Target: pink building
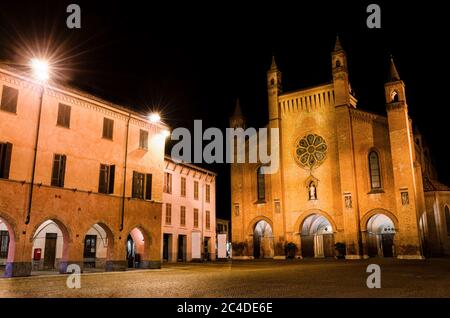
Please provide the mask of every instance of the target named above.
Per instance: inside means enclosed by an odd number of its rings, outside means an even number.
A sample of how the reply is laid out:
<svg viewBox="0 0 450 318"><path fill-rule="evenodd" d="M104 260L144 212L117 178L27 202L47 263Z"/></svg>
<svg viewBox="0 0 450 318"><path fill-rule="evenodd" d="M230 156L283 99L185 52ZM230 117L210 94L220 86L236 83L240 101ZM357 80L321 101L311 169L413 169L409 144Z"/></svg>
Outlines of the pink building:
<svg viewBox="0 0 450 318"><path fill-rule="evenodd" d="M166 156L164 163L163 211L162 224L162 239L163 243L162 254L162 259L169 262L199 260L204 259L215 260L216 234L215 182L216 174L212 172L194 165L174 162L170 157Z"/></svg>

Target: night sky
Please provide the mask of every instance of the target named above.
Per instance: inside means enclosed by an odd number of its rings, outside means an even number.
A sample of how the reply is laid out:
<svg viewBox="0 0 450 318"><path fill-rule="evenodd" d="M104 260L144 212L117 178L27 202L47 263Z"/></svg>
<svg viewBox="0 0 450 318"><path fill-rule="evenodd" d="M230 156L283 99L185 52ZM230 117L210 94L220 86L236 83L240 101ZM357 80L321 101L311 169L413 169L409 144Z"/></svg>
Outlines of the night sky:
<svg viewBox="0 0 450 318"><path fill-rule="evenodd" d="M53 57L59 80L106 99L140 111L159 110L171 128L192 126L194 119L202 119L204 128L213 126L225 129L238 96L249 126L257 127L265 125L267 118L266 72L269 68L272 54L276 55L277 63L283 74L283 90L288 91L331 81L330 53L338 33L347 53L351 83L359 102L359 108L384 114L384 83L387 77L389 54L393 55L401 78L405 81L410 115L431 149L442 182L450 184L450 170L444 149L448 142L447 91L449 66L446 48L448 44L448 19L440 2L433 4L429 1L419 4L409 1L395 1L395 4L376 1L337 1L306 5L306 1L247 2L219 1L200 2L188 1L179 2L165 1L161 4L153 1L26 1L0 2L0 59L15 65L24 64L32 52L45 52ZM204 165L218 173L217 206L218 217L230 218L229 169L227 165ZM382 29L368 29L366 25L366 6L374 2L381 5ZM81 29L70 30L66 26L66 6L74 2L81 6Z"/></svg>

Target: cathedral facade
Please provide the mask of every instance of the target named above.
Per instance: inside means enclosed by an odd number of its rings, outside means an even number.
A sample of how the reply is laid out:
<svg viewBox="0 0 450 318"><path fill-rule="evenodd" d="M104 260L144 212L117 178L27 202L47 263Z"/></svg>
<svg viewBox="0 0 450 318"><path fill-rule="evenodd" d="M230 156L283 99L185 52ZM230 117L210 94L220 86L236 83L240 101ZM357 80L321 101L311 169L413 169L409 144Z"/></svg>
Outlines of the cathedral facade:
<svg viewBox="0 0 450 318"><path fill-rule="evenodd" d="M263 174L259 163L231 163L231 191L233 259L304 257L322 257L341 256L351 260L379 256L406 259L422 259L428 256L450 254L450 188L438 182L428 151L419 133L414 133L409 115L404 83L400 78L392 59L388 80L385 84L386 114L380 115L359 109L350 85L346 54L337 38L331 57L333 82L322 85L286 93L281 90L281 75L274 58L267 75L269 121L266 127L279 129L279 170L272 174ZM234 114L230 119L230 126L245 128L245 119L238 104Z"/></svg>

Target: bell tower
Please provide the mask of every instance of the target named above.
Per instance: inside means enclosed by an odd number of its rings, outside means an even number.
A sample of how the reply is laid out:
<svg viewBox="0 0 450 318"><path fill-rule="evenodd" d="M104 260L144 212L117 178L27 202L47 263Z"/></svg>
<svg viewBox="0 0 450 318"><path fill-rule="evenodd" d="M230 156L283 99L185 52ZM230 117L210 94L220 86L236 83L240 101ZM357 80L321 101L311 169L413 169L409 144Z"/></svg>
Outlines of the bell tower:
<svg viewBox="0 0 450 318"><path fill-rule="evenodd" d="M271 66L267 73L267 83L268 95L269 117L269 123L274 120L279 119L279 115L278 95L282 93L281 84L281 73L278 69L275 59L275 56L272 56L272 61Z"/></svg>
<svg viewBox="0 0 450 318"><path fill-rule="evenodd" d="M407 259L423 259L420 239L419 222L419 212L423 207L423 199L420 194L421 185L422 179L420 169L415 159L415 154L411 121L408 114L404 83L400 78L392 57L390 58L389 77L387 83L385 83L385 94L392 162L394 169L393 169L395 193L394 193L398 218L399 229L396 235L396 253L398 258Z"/></svg>

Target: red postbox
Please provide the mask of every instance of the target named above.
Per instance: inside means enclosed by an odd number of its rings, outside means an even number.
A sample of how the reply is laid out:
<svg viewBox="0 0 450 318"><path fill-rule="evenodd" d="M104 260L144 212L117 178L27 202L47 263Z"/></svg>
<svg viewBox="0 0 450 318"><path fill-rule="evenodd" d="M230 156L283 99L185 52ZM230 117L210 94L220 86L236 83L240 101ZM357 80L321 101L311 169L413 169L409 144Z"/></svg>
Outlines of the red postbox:
<svg viewBox="0 0 450 318"><path fill-rule="evenodd" d="M40 248L36 248L34 249L33 260L36 261L40 261L41 259L42 249Z"/></svg>

